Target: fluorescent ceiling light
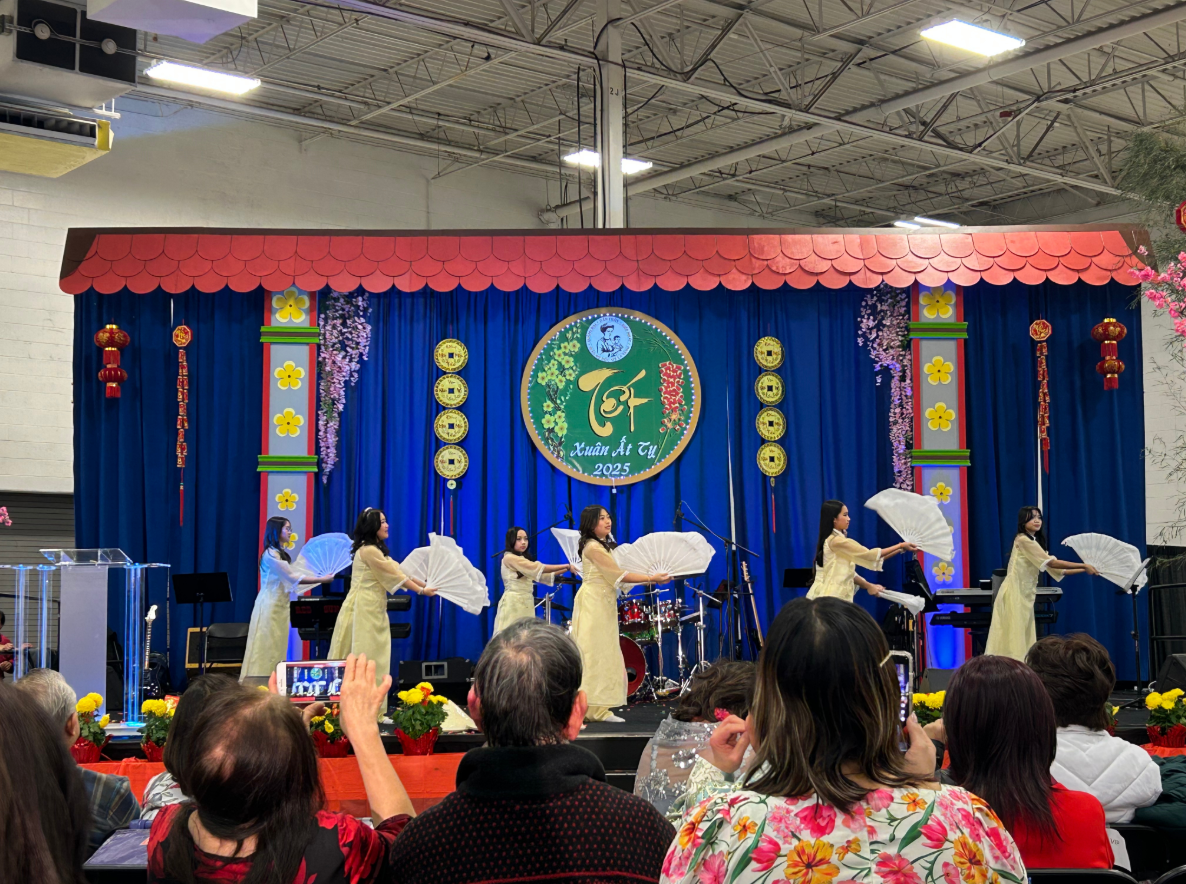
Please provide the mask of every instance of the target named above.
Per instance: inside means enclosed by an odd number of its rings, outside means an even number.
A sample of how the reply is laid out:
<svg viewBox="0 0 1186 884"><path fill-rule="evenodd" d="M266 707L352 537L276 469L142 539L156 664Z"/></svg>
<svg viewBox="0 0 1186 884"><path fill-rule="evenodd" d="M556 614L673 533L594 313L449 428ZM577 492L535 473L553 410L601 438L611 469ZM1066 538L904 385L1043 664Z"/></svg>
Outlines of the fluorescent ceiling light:
<svg viewBox="0 0 1186 884"><path fill-rule="evenodd" d="M924 216L915 216L914 221L920 224L936 226L952 229L958 229L961 225L957 223L943 220L929 218Z"/></svg>
<svg viewBox="0 0 1186 884"><path fill-rule="evenodd" d="M989 57L1024 46L1024 40L994 31L959 20L953 20L921 30L922 37L971 52Z"/></svg>
<svg viewBox="0 0 1186 884"><path fill-rule="evenodd" d="M922 226L911 221L901 220L897 220L893 222L893 226L908 229L918 229Z"/></svg>
<svg viewBox="0 0 1186 884"><path fill-rule="evenodd" d="M167 61L159 61L144 72L154 79L191 86L211 91L235 95L241 95L260 86L261 81L257 79L185 65Z"/></svg>
<svg viewBox="0 0 1186 884"><path fill-rule="evenodd" d="M577 165L587 168L598 168L600 164L600 157L598 152L586 148L565 156L563 160L571 165ZM624 175L636 174L651 168L653 163L649 161L629 158L624 157L621 162L622 171Z"/></svg>

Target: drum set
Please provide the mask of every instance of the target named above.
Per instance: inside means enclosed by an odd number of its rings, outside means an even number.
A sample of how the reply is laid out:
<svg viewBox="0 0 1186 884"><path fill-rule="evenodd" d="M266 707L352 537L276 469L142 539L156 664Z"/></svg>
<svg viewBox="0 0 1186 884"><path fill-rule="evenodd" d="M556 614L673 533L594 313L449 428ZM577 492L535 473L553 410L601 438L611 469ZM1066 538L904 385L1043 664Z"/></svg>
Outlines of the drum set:
<svg viewBox="0 0 1186 884"><path fill-rule="evenodd" d="M692 676L708 665L705 656L705 598L712 598L694 589L701 597L698 610L693 610L679 598L661 599L662 594L673 590L644 589L639 594L623 596L618 603L619 640L626 667L628 696L634 700L667 698L688 689ZM676 680L666 677L664 673L664 638L673 635L676 643ZM683 642L684 626L695 626L697 633L697 664L690 666ZM654 647L657 666L653 672L650 668L645 651L646 647Z"/></svg>

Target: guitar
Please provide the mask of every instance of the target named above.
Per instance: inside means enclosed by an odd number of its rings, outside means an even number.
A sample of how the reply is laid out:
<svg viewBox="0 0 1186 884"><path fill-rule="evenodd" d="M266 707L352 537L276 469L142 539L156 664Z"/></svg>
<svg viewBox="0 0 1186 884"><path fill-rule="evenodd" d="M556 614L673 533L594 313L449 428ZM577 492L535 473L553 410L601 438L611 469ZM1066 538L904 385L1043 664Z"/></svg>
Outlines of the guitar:
<svg viewBox="0 0 1186 884"><path fill-rule="evenodd" d="M753 618L753 625L749 631L750 642L756 651L760 651L764 643L753 586L753 581L748 571L747 562L741 561L741 568L743 581L748 587Z"/></svg>
<svg viewBox="0 0 1186 884"><path fill-rule="evenodd" d="M152 605L145 618L146 626L146 633L142 674L142 682L145 699L153 699L160 698L163 694L163 688L160 682L159 674L150 665L150 656L152 625L156 618L157 605Z"/></svg>

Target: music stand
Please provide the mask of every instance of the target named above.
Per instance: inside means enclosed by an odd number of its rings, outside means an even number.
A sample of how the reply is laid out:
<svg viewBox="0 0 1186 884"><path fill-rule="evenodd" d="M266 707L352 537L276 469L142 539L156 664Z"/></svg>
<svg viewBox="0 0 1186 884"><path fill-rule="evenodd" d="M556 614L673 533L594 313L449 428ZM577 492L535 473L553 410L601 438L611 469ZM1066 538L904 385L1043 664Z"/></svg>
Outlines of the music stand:
<svg viewBox="0 0 1186 884"><path fill-rule="evenodd" d="M309 657L314 660L321 659L319 655L323 628L332 632L344 601L334 597L322 597L315 601L305 598L290 601L290 625L299 631L313 630L314 636Z"/></svg>
<svg viewBox="0 0 1186 884"><path fill-rule="evenodd" d="M206 656L206 645L204 613L205 603L232 602L232 593L227 572L208 572L210 573L173 574L172 579L176 602L183 604L192 604L199 629L199 634L202 638L200 644L199 675L205 674Z"/></svg>
<svg viewBox="0 0 1186 884"><path fill-rule="evenodd" d="M1126 582L1127 588L1120 589L1117 593L1124 593L1130 595L1132 604L1133 628L1130 634L1134 640L1135 674L1137 685L1138 697L1133 701L1124 705L1140 705L1149 692L1149 682L1142 687L1140 652L1140 638L1137 603L1137 597L1140 588L1139 581L1152 557L1143 560L1134 574ZM1150 683L1153 679L1153 672L1150 670Z"/></svg>

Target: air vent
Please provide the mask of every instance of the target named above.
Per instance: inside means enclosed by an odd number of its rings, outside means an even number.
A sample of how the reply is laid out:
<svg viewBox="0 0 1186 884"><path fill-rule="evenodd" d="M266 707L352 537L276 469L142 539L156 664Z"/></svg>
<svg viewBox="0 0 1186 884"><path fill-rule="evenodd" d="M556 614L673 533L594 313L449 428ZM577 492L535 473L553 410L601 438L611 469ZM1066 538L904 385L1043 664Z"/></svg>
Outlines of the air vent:
<svg viewBox="0 0 1186 884"><path fill-rule="evenodd" d="M105 120L90 120L31 108L0 104L0 170L46 177L57 177L107 153L112 143L110 124Z"/></svg>

